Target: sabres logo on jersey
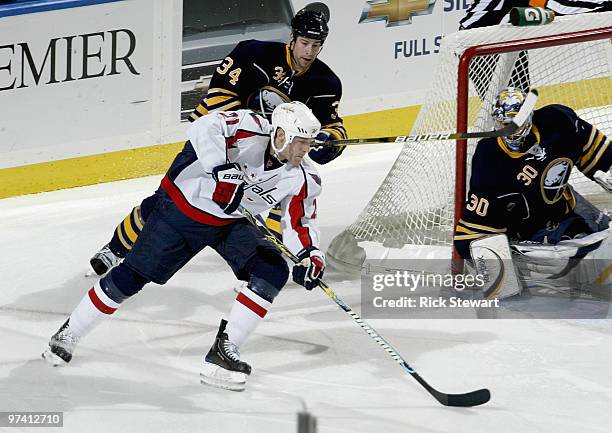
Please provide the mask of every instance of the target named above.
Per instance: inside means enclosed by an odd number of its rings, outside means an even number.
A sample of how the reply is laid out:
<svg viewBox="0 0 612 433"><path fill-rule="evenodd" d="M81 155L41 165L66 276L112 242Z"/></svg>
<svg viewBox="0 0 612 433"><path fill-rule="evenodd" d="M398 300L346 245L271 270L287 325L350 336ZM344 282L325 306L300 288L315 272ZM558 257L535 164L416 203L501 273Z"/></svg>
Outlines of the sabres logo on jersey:
<svg viewBox="0 0 612 433"><path fill-rule="evenodd" d="M557 158L550 163L543 172L541 184L541 190L544 201L549 204L553 204L560 200L566 188L573 165L572 161L568 158Z"/></svg>

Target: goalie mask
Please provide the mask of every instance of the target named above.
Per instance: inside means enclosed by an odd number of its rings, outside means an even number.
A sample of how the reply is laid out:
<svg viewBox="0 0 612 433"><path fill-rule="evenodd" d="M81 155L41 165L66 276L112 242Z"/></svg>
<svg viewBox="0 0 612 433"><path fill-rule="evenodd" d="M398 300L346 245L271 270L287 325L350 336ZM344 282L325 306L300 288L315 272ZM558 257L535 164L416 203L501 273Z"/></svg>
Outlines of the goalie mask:
<svg viewBox="0 0 612 433"><path fill-rule="evenodd" d="M520 90L512 87L507 87L499 93L494 104L492 112L492 116L498 128L502 128L510 123L518 113L526 98L526 94ZM525 139L531 130L533 112L521 128L511 135L501 137L502 141L511 152L518 152L523 153L528 151L534 143L528 144Z"/></svg>
<svg viewBox="0 0 612 433"><path fill-rule="evenodd" d="M248 99L247 104L248 108L267 118L270 122L273 111L276 107L282 103L289 102L289 98L282 94L274 88L269 87L265 87L251 95Z"/></svg>
<svg viewBox="0 0 612 433"><path fill-rule="evenodd" d="M292 142L295 137L309 138L314 139L320 131L321 124L306 105L297 101L286 103L282 103L275 108L272 114L272 131L271 136L273 149L278 154L284 150L288 144ZM275 139L278 128L282 128L285 135L285 140L280 148L276 147Z"/></svg>

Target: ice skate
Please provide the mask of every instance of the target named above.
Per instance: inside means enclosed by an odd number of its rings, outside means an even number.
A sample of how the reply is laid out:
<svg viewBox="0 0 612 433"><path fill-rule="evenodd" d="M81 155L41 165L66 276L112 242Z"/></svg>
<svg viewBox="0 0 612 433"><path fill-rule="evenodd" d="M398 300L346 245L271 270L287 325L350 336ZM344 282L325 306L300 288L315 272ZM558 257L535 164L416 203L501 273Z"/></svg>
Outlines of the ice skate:
<svg viewBox="0 0 612 433"><path fill-rule="evenodd" d="M214 344L204 359L200 375L201 377L201 383L225 389L236 391L242 391L245 389L247 377L251 373L251 369L250 365L240 360L240 356L238 348L232 343L228 339L225 329L227 321L222 319Z"/></svg>
<svg viewBox="0 0 612 433"><path fill-rule="evenodd" d="M90 259L90 263L95 273L99 276L101 276L108 272L111 269L116 266L121 262L122 258L115 255L110 249L108 244L106 244Z"/></svg>
<svg viewBox="0 0 612 433"><path fill-rule="evenodd" d="M73 353L78 342L79 338L73 335L69 326L69 319L67 319L57 332L50 339L48 348L42 353L42 358L54 366L58 366L65 365L71 361Z"/></svg>

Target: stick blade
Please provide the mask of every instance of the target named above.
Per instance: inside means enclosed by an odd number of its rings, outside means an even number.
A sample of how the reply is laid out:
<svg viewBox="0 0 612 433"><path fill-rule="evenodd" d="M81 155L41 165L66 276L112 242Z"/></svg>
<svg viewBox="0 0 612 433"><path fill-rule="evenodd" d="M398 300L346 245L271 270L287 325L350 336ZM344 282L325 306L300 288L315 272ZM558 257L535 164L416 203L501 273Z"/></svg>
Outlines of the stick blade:
<svg viewBox="0 0 612 433"><path fill-rule="evenodd" d="M478 406L487 403L491 397L490 390L486 389L481 389L471 392L463 394L450 394L438 393L434 395L439 402L445 406L458 407L469 407Z"/></svg>

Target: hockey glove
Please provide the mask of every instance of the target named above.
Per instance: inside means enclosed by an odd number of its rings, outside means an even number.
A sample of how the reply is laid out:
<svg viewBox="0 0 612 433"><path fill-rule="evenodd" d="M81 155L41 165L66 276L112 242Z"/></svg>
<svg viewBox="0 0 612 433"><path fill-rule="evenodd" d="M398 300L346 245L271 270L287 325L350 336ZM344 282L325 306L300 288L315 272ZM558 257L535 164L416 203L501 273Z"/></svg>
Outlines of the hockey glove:
<svg viewBox="0 0 612 433"><path fill-rule="evenodd" d="M309 152L309 155L312 160L319 164L326 164L339 156L346 146L328 146L327 143L335 138L328 131L320 131L314 140L315 148Z"/></svg>
<svg viewBox="0 0 612 433"><path fill-rule="evenodd" d="M317 286L324 273L325 265L325 261L323 253L317 249L312 249L299 255L300 263L294 265L292 273L294 282L303 286L308 290L312 290L312 288Z"/></svg>
<svg viewBox="0 0 612 433"><path fill-rule="evenodd" d="M212 172L212 177L216 182L216 186L212 196L212 200L219 205L224 212L229 215L236 211L242 199L244 192L244 186L243 175L238 164L233 163L216 166Z"/></svg>
<svg viewBox="0 0 612 433"><path fill-rule="evenodd" d="M314 145L320 147L320 146L324 146L330 141L333 139L332 134L327 131L320 130L314 140Z"/></svg>

